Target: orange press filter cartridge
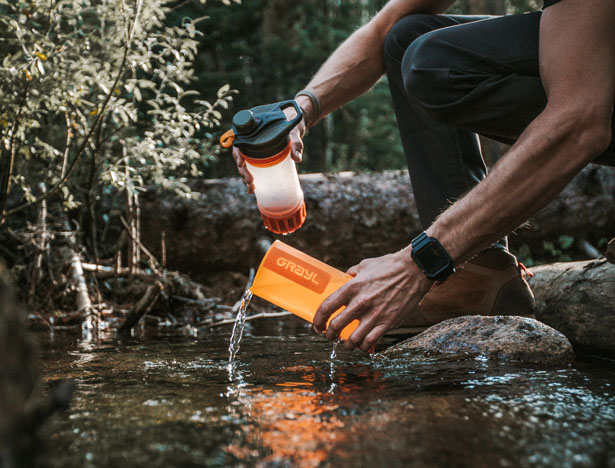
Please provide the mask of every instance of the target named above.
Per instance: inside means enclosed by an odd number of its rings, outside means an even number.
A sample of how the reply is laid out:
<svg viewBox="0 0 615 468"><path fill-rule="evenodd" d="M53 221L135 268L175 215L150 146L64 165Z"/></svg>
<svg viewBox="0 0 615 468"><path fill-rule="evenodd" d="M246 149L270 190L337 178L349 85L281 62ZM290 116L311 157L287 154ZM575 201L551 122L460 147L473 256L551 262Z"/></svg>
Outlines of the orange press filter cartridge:
<svg viewBox="0 0 615 468"><path fill-rule="evenodd" d="M325 298L352 278L343 272L307 255L296 249L276 240L269 249L263 259L250 288L253 294L272 303L277 306L289 311L303 319L311 323L318 308ZM343 329L340 335L341 339L346 340L358 326L359 320L354 320ZM329 321L335 317L344 308L341 308L332 314Z"/></svg>

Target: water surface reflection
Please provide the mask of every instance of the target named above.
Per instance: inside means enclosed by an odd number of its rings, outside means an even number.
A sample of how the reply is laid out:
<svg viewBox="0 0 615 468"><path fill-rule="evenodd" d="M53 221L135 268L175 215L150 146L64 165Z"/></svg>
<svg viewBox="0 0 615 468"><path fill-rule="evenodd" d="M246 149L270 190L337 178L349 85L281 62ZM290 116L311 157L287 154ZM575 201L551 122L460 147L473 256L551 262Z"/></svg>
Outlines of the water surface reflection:
<svg viewBox="0 0 615 468"><path fill-rule="evenodd" d="M215 466L400 466L430 467L435 466L550 466L557 467L596 466L615 467L615 371L612 361L581 361L574 365L551 370L496 364L475 360L456 362L419 358L411 362L374 363L364 355L346 352L339 347L336 365L330 364L331 344L295 325L292 319L287 328L277 322L270 327L248 328L236 361L228 368L228 332L195 338L164 336L109 340L94 344L81 344L71 338L50 340L44 337L44 371L47 379L75 378L79 386L70 412L48 426L53 467Z"/></svg>

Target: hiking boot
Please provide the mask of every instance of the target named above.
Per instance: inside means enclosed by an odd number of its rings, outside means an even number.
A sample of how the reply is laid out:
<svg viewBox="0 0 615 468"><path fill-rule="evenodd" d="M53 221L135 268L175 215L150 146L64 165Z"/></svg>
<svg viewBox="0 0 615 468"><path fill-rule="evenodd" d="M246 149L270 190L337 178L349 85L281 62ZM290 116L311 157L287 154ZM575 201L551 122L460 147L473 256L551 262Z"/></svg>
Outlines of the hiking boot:
<svg viewBox="0 0 615 468"><path fill-rule="evenodd" d="M387 333L389 335L397 335L418 333L435 324L450 318L469 315L493 316L498 315L510 315L534 318L535 299L532 292L522 273L532 274L511 254L503 249L490 249L482 252L464 264L443 283L434 285L423 298L416 311L404 320L400 327Z"/></svg>

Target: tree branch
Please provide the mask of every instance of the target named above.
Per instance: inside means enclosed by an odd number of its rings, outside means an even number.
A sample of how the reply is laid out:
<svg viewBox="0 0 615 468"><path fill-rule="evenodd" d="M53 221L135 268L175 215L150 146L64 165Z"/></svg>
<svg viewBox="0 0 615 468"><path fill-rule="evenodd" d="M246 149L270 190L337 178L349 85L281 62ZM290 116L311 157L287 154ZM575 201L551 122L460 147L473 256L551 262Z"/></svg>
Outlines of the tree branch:
<svg viewBox="0 0 615 468"><path fill-rule="evenodd" d="M66 174L63 175L59 182L44 195L30 202L25 203L5 213L3 217L7 217L39 203L57 192L67 182L76 166L78 161L86 148L91 137L94 133L102 120L102 117L106 109L123 73L125 67L130 46L141 9L142 0L138 0L135 14L130 33L128 37L118 72L112 85L102 104L98 113L96 119L79 148L75 157L68 168Z"/></svg>
<svg viewBox="0 0 615 468"><path fill-rule="evenodd" d="M5 213L6 201L7 201L10 189L10 183L13 171L16 151L15 150L15 139L18 128L23 115L23 111L29 89L30 81L26 81L26 83L19 107L18 112L13 125L8 153L8 164L6 165L6 169L0 177L0 227L4 222L8 213Z"/></svg>

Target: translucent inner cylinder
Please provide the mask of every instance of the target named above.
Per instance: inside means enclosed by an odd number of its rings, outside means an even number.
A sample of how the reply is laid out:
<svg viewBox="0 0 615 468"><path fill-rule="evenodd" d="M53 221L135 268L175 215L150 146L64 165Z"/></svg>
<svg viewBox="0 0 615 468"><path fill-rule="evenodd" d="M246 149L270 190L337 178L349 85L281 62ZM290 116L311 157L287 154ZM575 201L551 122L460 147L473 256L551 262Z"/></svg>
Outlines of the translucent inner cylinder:
<svg viewBox="0 0 615 468"><path fill-rule="evenodd" d="M258 206L261 211L273 216L282 216L296 209L303 202L303 193L300 186L295 164L289 155L279 163L273 166L267 167L256 167L247 162L246 163L248 169L254 178L255 194Z"/></svg>

